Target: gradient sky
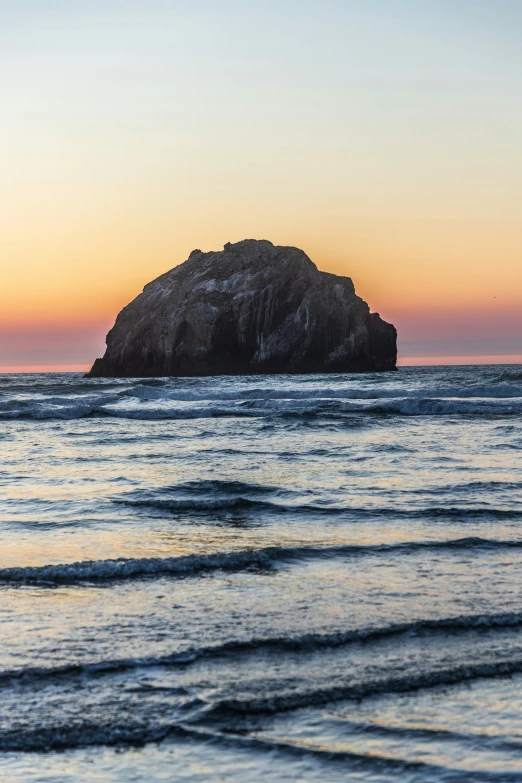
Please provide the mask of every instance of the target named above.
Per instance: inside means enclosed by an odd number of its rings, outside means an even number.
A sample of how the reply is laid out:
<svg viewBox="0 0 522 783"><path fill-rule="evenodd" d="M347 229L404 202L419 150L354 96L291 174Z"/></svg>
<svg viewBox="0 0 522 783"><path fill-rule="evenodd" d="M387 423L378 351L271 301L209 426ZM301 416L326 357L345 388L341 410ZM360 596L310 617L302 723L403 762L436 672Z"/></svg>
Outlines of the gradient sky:
<svg viewBox="0 0 522 783"><path fill-rule="evenodd" d="M219 249L228 241L259 237L303 248L321 269L349 275L373 309L398 326L402 361L522 360L522 1L513 0L266 0L262 2L149 0L0 0L1 123L0 168L0 367L87 367L103 350L103 338L120 308L154 277L186 259L192 248Z"/></svg>

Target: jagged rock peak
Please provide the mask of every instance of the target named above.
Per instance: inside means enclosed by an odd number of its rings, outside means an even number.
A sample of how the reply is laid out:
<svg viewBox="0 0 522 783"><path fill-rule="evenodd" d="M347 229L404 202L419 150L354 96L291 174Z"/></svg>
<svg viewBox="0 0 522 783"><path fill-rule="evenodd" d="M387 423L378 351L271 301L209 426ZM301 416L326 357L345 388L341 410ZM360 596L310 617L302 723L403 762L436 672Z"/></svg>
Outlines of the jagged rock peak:
<svg viewBox="0 0 522 783"><path fill-rule="evenodd" d="M320 271L302 250L294 247L275 246L267 240L248 240L225 244L223 251L204 252L194 249L186 261L146 285L142 293L121 311L106 339L107 347L104 357L95 361L89 375L112 377L185 376L204 375L277 373L354 372L392 370L396 368L396 329L369 310L368 305L356 295L351 279Z"/></svg>

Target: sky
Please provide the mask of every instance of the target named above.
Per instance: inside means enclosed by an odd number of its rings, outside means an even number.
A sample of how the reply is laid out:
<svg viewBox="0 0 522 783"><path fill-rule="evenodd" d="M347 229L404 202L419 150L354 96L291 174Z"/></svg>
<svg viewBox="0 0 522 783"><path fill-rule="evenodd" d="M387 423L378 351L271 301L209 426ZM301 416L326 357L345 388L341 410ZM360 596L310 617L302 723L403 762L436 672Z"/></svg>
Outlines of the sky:
<svg viewBox="0 0 522 783"><path fill-rule="evenodd" d="M0 0L0 371L38 369L86 369L104 351L104 337L120 309L152 279L186 259L192 249L214 250L247 237L303 248L320 269L353 277L357 292L399 331L399 357L401 364L522 361L522 4L519 0L214 0L16 0Z"/></svg>

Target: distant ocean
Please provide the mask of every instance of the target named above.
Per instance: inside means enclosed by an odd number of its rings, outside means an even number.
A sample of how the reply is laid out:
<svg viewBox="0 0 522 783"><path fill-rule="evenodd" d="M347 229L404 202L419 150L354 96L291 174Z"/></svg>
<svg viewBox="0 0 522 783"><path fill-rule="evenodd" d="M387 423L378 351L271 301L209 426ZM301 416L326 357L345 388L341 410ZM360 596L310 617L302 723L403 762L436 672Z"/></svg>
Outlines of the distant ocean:
<svg viewBox="0 0 522 783"><path fill-rule="evenodd" d="M423 783L522 780L522 367L516 366L403 368L390 374L129 380L84 379L80 374L0 375L0 780L12 783L157 783L161 781Z"/></svg>

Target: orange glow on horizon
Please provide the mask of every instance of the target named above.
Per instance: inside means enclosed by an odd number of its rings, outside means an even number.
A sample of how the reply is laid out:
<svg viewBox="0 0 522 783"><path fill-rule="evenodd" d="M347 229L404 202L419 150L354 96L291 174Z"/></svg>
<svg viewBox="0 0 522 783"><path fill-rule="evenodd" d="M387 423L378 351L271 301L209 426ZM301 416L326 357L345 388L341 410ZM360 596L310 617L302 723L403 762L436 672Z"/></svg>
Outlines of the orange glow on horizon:
<svg viewBox="0 0 522 783"><path fill-rule="evenodd" d="M417 366L442 366L483 365L522 365L522 353L517 355L494 355L472 356L467 355L459 356L438 356L416 357L399 357L397 363L398 367Z"/></svg>
<svg viewBox="0 0 522 783"><path fill-rule="evenodd" d="M312 4L300 14L280 3L244 4L233 14L195 8L198 4L160 3L153 13L144 3L129 12L106 4L58 4L54 12L22 13L15 2L5 7L2 56L8 73L3 98L0 276L0 365L83 364L103 351L103 336L123 306L140 293L145 284L186 259L192 249L219 250L226 243L252 237L302 248L320 269L352 277L357 292L381 317L397 325L402 348L419 357L462 353L458 341L470 340L469 355L519 355L522 329L522 236L520 210L522 186L520 71L518 12L508 8L483 15L482 4L432 3L359 3Z"/></svg>
<svg viewBox="0 0 522 783"><path fill-rule="evenodd" d="M173 247L171 252L163 252L154 257L138 256L126 262L105 252L102 259L76 258L73 267L56 260L53 265L44 258L29 265L14 257L3 277L0 293L0 327L34 327L42 325L76 324L78 329L85 325L113 321L121 308L139 294L147 283L185 260L191 250L176 253ZM305 242L295 241L291 243L304 249L321 270L352 277L358 294L367 301L373 311L389 318L391 313L406 316L410 313L426 312L439 313L443 321L446 312L468 312L470 317L480 318L483 312L492 313L521 308L522 286L522 263L499 265L494 276L491 270L483 274L471 264L448 260L436 270L427 261L407 262L394 261L389 250L380 259L354 255L349 257L341 251L334 253L310 249ZM206 245L194 239L187 247L200 246L204 249L222 249L223 242Z"/></svg>
<svg viewBox="0 0 522 783"><path fill-rule="evenodd" d="M77 373L85 373L90 369L90 365L79 365L76 364L72 365L8 365L4 366L0 365L0 374L10 374L53 373L66 373L70 372Z"/></svg>

